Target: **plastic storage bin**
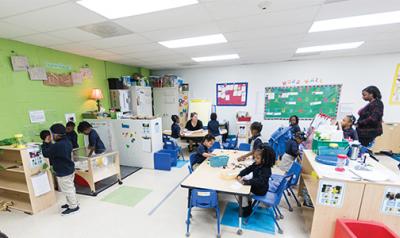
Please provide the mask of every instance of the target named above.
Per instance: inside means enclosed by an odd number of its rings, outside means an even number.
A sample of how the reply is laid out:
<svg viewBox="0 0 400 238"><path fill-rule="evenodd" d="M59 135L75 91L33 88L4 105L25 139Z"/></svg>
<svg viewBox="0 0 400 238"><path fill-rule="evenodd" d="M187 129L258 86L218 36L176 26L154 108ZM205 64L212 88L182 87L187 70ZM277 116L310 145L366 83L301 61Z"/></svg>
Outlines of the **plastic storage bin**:
<svg viewBox="0 0 400 238"><path fill-rule="evenodd" d="M341 219L337 219L336 223L335 230L334 238L399 238L399 236L397 235L386 226L383 224L375 222L360 221L354 220Z"/></svg>
<svg viewBox="0 0 400 238"><path fill-rule="evenodd" d="M162 150L161 151L154 153L154 168L158 170L163 170L170 171L171 169L171 154Z"/></svg>
<svg viewBox="0 0 400 238"><path fill-rule="evenodd" d="M341 141L337 142L329 141L313 139L312 144L312 149L314 153L318 153L318 149L322 146L325 147L329 147L329 144L333 143L338 144L338 148L347 148L349 145L348 141L344 140L340 142Z"/></svg>
<svg viewBox="0 0 400 238"><path fill-rule="evenodd" d="M209 159L210 163L210 166L213 167L221 167L226 166L229 160L229 156L227 156L221 155L223 156L218 156L212 157Z"/></svg>
<svg viewBox="0 0 400 238"><path fill-rule="evenodd" d="M318 147L318 153L316 154L324 156L328 155L335 156L339 154L348 154L349 148L350 147L342 148L332 148L328 146L322 146Z"/></svg>
<svg viewBox="0 0 400 238"><path fill-rule="evenodd" d="M169 153L171 156L171 166L176 166L177 164L177 160L179 156L179 148L176 148L172 149L163 149L157 152L165 153Z"/></svg>

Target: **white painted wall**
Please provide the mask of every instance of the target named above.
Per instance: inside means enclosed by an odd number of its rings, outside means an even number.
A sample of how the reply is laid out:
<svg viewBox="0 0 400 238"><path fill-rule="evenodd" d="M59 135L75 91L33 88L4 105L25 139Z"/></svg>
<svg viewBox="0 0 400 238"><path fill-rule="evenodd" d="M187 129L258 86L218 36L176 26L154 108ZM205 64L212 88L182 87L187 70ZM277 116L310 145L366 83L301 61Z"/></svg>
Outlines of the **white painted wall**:
<svg viewBox="0 0 400 238"><path fill-rule="evenodd" d="M263 137L268 138L272 132L281 125L287 125L287 121L279 120L263 120L264 96L264 88L267 86L282 86L282 81L291 79L302 80L318 77L323 79L323 84L343 84L342 92L340 103L354 103L354 115L356 115L358 110L366 104L361 98L361 92L364 87L371 85L375 85L380 88L383 95L383 101L385 105L385 110L384 121L389 122L400 122L400 106L389 106L389 99L391 86L395 72L396 66L400 61L400 54L388 54L384 55L377 55L357 57L349 57L303 61L296 61L266 64L232 66L228 67L219 67L192 69L170 70L165 70L153 72L153 74L159 75L164 74L175 74L180 76L190 85L190 94L191 98L211 99L215 105L216 99L216 83L227 82L237 82L244 81L249 83L249 88L248 103L247 107L217 107L217 113L220 121L229 120L232 129L234 129L236 112L240 110L245 110L250 112L252 116L252 120L257 120L262 121L264 126L263 133ZM309 121L303 121L300 126L304 127L308 125Z"/></svg>

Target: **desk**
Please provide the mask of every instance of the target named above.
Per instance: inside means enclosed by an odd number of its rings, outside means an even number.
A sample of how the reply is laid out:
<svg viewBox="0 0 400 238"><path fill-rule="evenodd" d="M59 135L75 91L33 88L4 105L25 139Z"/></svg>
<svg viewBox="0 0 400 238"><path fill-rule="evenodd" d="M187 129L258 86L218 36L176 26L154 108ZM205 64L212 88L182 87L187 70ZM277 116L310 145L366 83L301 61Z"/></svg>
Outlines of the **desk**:
<svg viewBox="0 0 400 238"><path fill-rule="evenodd" d="M97 195L95 187L95 183L115 175L117 176L119 184L122 184L121 178L120 169L119 153L115 151L107 152L89 157L87 157L86 149L82 148L74 151L73 154L73 159L75 163L76 170L76 174L83 178L89 185L90 188L93 195Z"/></svg>
<svg viewBox="0 0 400 238"><path fill-rule="evenodd" d="M208 130L204 130L200 131L192 132L189 131L184 133L181 137L181 139L194 139L203 138L208 134ZM164 130L163 133L165 135L170 136L171 134L171 130ZM225 129L221 129L220 131L221 135L227 134L227 130Z"/></svg>
<svg viewBox="0 0 400 238"><path fill-rule="evenodd" d="M222 178L222 171L225 169L219 168L214 168L210 166L207 160L206 160L189 176L181 183L181 187L189 189L189 194L188 199L190 199L190 189L207 189L214 190L220 193L224 193L239 196L239 225L238 234L242 234L242 197L250 195L250 186L246 185L243 185L238 188L234 186L238 182L234 179L226 179ZM225 150L216 149L213 153L220 155L228 155L230 158L228 164L228 170L232 165L232 163L237 164L243 163L244 167L247 162L243 162L239 163L237 160L238 157L247 153L243 151ZM231 169L232 171L238 174L244 168Z"/></svg>
<svg viewBox="0 0 400 238"><path fill-rule="evenodd" d="M311 150L305 150L302 164L303 168L299 188L299 196L303 187L306 187L314 206L314 210L303 206L303 214L306 226L311 226L310 238L333 237L335 224L337 218L342 218L358 220L373 220L381 222L385 224L397 233L400 233L400 216L388 215L381 211L385 188L388 186L393 187L400 188L400 176L385 167L374 160L367 161L368 167L373 169L386 176L388 180L376 182L362 180L350 170L357 171L353 169L357 162L351 161L344 172L336 172L335 167L321 164L315 161L316 156ZM319 185L321 180L328 181L339 182L344 184L344 188L343 201L341 206L335 207L323 205L318 201Z"/></svg>

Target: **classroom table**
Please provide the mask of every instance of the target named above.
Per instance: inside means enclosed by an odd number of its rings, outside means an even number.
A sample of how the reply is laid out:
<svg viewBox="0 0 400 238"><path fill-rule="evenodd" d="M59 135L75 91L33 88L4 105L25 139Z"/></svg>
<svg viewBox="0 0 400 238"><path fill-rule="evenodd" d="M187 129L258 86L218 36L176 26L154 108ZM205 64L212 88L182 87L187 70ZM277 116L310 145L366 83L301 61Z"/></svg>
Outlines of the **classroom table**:
<svg viewBox="0 0 400 238"><path fill-rule="evenodd" d="M207 160L197 167L198 168L181 183L181 187L188 188L188 207L190 199L191 189L205 189L214 190L218 192L238 196L239 210L239 225L237 234L242 234L242 202L243 196L250 196L250 185L242 185L238 186L238 183L235 178L241 170L253 162L249 160L242 162L238 162L237 158L247 153L246 151L227 150L217 149L212 152L217 155L229 155L229 161L226 169L220 168L214 168L210 166ZM223 176L229 171L229 178Z"/></svg>
<svg viewBox="0 0 400 238"><path fill-rule="evenodd" d="M198 130L200 131L195 131L193 132L189 131L185 131L181 137L181 139L201 139L205 137L208 133L208 130ZM171 136L171 130L164 130L163 133L163 135ZM220 132L221 135L227 134L227 130L225 129L221 129Z"/></svg>
<svg viewBox="0 0 400 238"><path fill-rule="evenodd" d="M302 188L306 188L313 204L314 208L302 206L302 212L305 222L305 226L310 229L310 238L333 237L336 219L341 218L360 220L374 220L385 224L398 234L400 233L400 211L396 214L387 214L381 211L386 194L389 188L400 193L400 176L373 159L367 161L367 167L372 171L360 171L353 168L360 163L351 160L344 172L339 172L335 171L335 166L324 165L316 161L316 154L310 150L305 150L302 162L302 173L299 186L299 195L302 195ZM337 199L329 200L329 193L323 192L323 184L336 184L342 186L342 199ZM339 201L336 203L329 203L329 201Z"/></svg>

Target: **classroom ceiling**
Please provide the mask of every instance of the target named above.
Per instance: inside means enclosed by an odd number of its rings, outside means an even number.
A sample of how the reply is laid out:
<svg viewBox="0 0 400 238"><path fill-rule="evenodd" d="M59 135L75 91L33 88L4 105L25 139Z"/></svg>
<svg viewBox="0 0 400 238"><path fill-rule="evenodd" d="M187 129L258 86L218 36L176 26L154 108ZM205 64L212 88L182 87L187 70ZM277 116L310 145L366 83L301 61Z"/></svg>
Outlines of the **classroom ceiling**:
<svg viewBox="0 0 400 238"><path fill-rule="evenodd" d="M262 0L199 0L199 4L152 13L110 20L70 0L0 0L0 37L19 41L104 60L155 69L205 67L214 66L249 64L346 56L400 52L400 24L396 24L314 33L308 33L313 21L391 11L400 10L400 0L269 0L272 4L264 11L257 6ZM228 42L220 44L174 49L164 47L156 42L223 33ZM297 48L319 45L341 43L356 41L366 41L360 48L355 49L299 55L295 54ZM104 38L84 30L92 24L106 24L119 27L125 35ZM197 63L190 58L220 54L240 54L240 60L233 60Z"/></svg>

